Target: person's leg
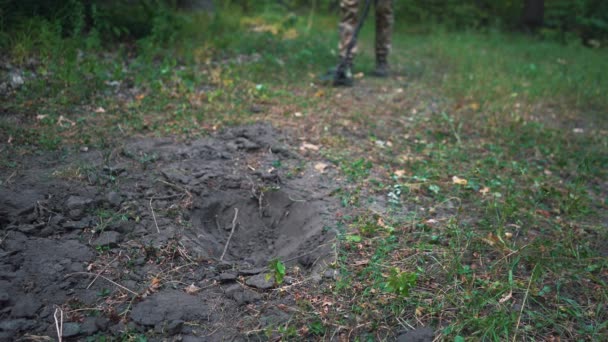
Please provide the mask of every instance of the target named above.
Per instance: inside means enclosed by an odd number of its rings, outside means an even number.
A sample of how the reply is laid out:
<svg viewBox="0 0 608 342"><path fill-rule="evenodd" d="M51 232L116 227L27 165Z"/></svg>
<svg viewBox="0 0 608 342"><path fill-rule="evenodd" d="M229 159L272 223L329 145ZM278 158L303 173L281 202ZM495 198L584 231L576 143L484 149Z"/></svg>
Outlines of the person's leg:
<svg viewBox="0 0 608 342"><path fill-rule="evenodd" d="M358 17L359 0L340 0L341 14L341 20L339 26L339 33L340 37L339 44L339 53L341 60L346 59L348 65L351 65L357 50L356 44L349 53L347 47L353 37L355 29L357 25Z"/></svg>
<svg viewBox="0 0 608 342"><path fill-rule="evenodd" d="M340 0L341 14L341 20L339 26L339 53L340 61L335 73L333 84L336 86L353 86L352 69L352 63L357 50L356 45L348 52L348 45L352 39L357 24L358 16L358 8L359 0ZM344 60L343 68L339 68Z"/></svg>
<svg viewBox="0 0 608 342"><path fill-rule="evenodd" d="M391 49L392 33L394 21L393 6L393 0L375 0L376 14L376 40L375 44L376 54L376 69L374 72L375 76L386 77L389 73L388 56Z"/></svg>

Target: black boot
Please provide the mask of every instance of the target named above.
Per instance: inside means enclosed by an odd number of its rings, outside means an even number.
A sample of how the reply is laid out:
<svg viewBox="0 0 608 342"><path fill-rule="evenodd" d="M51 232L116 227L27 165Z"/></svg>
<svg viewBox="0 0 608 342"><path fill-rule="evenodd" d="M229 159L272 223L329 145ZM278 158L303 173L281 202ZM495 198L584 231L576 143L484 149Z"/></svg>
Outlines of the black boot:
<svg viewBox="0 0 608 342"><path fill-rule="evenodd" d="M378 61L377 59L376 67L372 74L377 77L388 77L390 73L390 68L388 62L384 59L379 59Z"/></svg>

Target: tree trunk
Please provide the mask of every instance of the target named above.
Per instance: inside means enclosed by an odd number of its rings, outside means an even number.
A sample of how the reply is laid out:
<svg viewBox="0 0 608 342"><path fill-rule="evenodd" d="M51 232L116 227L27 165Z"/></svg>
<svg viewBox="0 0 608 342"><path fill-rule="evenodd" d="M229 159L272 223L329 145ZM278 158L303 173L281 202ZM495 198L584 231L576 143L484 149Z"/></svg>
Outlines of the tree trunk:
<svg viewBox="0 0 608 342"><path fill-rule="evenodd" d="M524 7L522 15L522 23L524 28L531 31L535 31L543 25L544 19L544 0L524 0Z"/></svg>

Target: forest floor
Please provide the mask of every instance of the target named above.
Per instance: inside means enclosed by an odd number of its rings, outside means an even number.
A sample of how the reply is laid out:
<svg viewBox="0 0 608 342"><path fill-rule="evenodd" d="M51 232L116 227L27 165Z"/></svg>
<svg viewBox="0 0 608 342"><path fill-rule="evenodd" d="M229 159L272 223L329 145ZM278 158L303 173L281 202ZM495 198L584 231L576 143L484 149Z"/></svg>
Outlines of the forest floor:
<svg viewBox="0 0 608 342"><path fill-rule="evenodd" d="M65 340L180 341L261 340L548 340L600 340L608 334L608 133L606 52L495 34L396 32L391 60L393 72L389 78L372 78L370 31L365 32L353 88L332 88L318 82L317 74L335 62L329 51L336 35L317 40L265 32L260 18L246 22L258 29L232 47L203 46L183 56L183 46L171 46L141 59L128 46L116 52L75 54L76 71L45 59L2 56L2 103L0 107L0 340L51 340L62 334Z"/></svg>

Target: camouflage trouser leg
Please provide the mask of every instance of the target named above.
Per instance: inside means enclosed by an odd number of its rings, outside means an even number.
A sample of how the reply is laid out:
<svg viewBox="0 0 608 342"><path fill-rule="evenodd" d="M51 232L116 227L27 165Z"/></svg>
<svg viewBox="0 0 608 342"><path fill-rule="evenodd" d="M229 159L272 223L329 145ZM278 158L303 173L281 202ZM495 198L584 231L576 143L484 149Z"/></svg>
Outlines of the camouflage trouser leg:
<svg viewBox="0 0 608 342"><path fill-rule="evenodd" d="M376 20L376 57L377 61L386 61L391 48L391 38L393 22L393 0L374 0L375 4ZM339 53L341 59L346 58L347 63L351 64L353 59L357 52L356 44L348 54L347 48L348 44L352 38L359 18L359 0L340 0L341 13L340 32Z"/></svg>
<svg viewBox="0 0 608 342"><path fill-rule="evenodd" d="M358 14L359 0L340 0L341 16L341 21L339 27L340 40L339 41L339 54L341 59L346 59L347 65L351 65L354 57L357 51L357 46L355 45L350 52L347 51L347 47L353 36L358 20Z"/></svg>
<svg viewBox="0 0 608 342"><path fill-rule="evenodd" d="M376 55L376 63L387 63L388 55L391 49L392 30L394 21L393 8L393 0L376 0L375 4L376 6L376 39L375 43Z"/></svg>

